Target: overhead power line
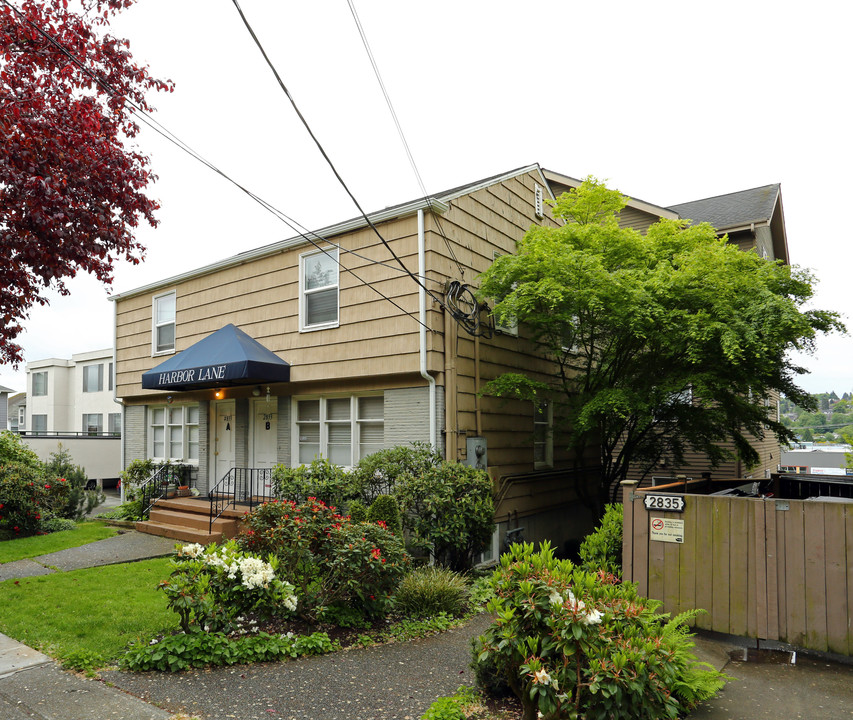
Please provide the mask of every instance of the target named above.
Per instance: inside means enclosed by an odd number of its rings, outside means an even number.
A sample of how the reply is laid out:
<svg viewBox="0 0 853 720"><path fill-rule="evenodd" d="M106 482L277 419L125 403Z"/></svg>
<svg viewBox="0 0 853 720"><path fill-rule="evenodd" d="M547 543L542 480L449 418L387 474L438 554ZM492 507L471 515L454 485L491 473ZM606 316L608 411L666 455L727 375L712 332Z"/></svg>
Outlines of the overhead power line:
<svg viewBox="0 0 853 720"><path fill-rule="evenodd" d="M359 282L369 287L380 296L419 324L423 324L420 320L383 293L371 283L360 278L352 269L344 267L342 263L311 237L311 235L339 250L384 267L409 274L405 267L401 270L357 253L330 241L318 233L311 231L241 184L209 161L147 113L144 109L140 107L113 87L105 80L89 68L55 38L31 21L7 0L0 0L7 7L64 55L85 74L110 94L120 97L130 106L134 115L144 124L199 162L229 182L289 227L294 232L335 261L342 270L349 273Z"/></svg>
<svg viewBox="0 0 853 720"><path fill-rule="evenodd" d="M382 77L354 4L353 0L347 0L350 10L378 83L383 95L409 162L417 181L423 197L432 210L432 200L426 189L410 148ZM436 221L439 232L443 238L447 248L462 278L464 278L464 268L458 260L450 242L444 231L439 215L435 214Z"/></svg>
<svg viewBox="0 0 853 720"><path fill-rule="evenodd" d="M279 86L287 98L308 133L340 184L351 199L358 211L372 230L392 256L411 278L430 295L434 301L443 305L442 299L438 298L421 282L420 278L409 270L397 255L364 210L340 174L329 156L313 132L307 121L299 109L277 70L267 54L264 48L240 6L238 0L231 0L246 28L269 68L273 74Z"/></svg>

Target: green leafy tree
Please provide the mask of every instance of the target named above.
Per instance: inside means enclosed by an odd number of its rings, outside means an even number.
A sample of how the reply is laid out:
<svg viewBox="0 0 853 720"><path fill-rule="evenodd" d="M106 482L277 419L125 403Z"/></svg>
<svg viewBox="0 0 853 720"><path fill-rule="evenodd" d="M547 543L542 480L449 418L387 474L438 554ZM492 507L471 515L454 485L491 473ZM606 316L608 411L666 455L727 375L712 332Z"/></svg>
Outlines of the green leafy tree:
<svg viewBox="0 0 853 720"><path fill-rule="evenodd" d="M764 401L780 392L802 407L815 408L812 398L793 382L803 370L791 362L788 349L811 350L817 333L844 330L837 313L803 308L813 295L813 277L806 271L771 262L719 239L710 224L664 219L651 226L645 235L616 223L626 199L590 177L579 188L555 200L553 214L567 223L559 227L534 226L519 243L517 255L501 255L481 277L481 297L497 299L494 311L498 323L518 322L555 364L555 375L548 381L515 372L499 376L485 386L486 393L532 400L548 396L554 403L555 428L566 430L575 458L583 458L588 448L599 448L601 469L600 503L613 496L630 466L645 474L665 456L678 465L690 449L706 454L713 466L735 453L749 466L760 459L750 441L771 432L784 442L794 438Z"/></svg>
<svg viewBox="0 0 853 720"><path fill-rule="evenodd" d="M802 441L807 442L814 442L814 434L810 428L807 428L802 432L801 437Z"/></svg>

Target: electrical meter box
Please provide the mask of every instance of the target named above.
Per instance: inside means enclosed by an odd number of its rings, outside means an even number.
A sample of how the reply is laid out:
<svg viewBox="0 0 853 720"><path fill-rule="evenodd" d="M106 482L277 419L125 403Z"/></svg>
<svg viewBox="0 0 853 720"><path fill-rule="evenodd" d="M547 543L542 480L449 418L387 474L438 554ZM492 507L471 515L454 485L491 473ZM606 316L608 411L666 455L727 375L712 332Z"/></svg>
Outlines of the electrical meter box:
<svg viewBox="0 0 853 720"><path fill-rule="evenodd" d="M488 466L487 457L487 443L485 437L467 437L467 457L466 464L477 469L486 470Z"/></svg>

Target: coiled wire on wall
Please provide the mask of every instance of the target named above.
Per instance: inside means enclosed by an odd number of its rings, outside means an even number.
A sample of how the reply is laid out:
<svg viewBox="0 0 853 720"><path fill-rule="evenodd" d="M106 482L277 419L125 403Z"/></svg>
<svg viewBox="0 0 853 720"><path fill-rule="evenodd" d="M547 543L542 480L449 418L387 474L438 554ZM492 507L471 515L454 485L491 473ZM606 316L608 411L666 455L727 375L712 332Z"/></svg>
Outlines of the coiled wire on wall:
<svg viewBox="0 0 853 720"><path fill-rule="evenodd" d="M488 305L478 301L470 287L466 284L456 281L450 281L445 296L445 303L452 316L465 330L468 334L488 339L493 337L495 329L493 316L488 311Z"/></svg>

